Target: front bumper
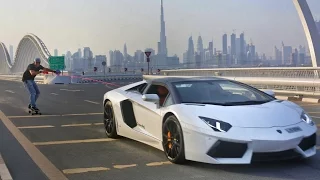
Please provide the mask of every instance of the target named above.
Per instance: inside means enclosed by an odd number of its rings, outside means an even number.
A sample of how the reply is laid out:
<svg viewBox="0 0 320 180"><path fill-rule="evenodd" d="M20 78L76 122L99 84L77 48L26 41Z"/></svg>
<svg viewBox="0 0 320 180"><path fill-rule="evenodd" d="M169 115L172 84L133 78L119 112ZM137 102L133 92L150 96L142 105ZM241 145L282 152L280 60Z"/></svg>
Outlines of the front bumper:
<svg viewBox="0 0 320 180"><path fill-rule="evenodd" d="M245 128L233 127L226 133L210 132L203 130L197 130L187 125L183 125L185 148L185 153L186 159L200 162L218 164L249 164L256 161L265 161L289 159L297 157L307 158L316 154L316 141L317 137L316 133L317 129L316 126L311 126L303 122L290 126L284 127L262 128ZM295 128L298 127L302 130L294 132L289 132L285 129L291 128Z"/></svg>

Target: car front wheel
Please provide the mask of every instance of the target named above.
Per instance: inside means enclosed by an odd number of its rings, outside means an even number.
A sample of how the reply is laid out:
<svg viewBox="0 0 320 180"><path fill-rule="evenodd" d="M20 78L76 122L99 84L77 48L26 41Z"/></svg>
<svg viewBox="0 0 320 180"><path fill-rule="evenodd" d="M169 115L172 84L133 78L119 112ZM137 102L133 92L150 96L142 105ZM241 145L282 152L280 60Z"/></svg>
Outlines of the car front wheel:
<svg viewBox="0 0 320 180"><path fill-rule="evenodd" d="M163 141L163 148L166 156L169 160L170 162L178 164L181 164L185 162L185 154L184 147L183 134L182 129L179 122L175 116L169 116L165 121L163 125L162 131Z"/></svg>
<svg viewBox="0 0 320 180"><path fill-rule="evenodd" d="M105 104L104 109L104 124L106 135L110 138L116 138L118 137L116 129L116 125L114 113L112 103L109 101Z"/></svg>

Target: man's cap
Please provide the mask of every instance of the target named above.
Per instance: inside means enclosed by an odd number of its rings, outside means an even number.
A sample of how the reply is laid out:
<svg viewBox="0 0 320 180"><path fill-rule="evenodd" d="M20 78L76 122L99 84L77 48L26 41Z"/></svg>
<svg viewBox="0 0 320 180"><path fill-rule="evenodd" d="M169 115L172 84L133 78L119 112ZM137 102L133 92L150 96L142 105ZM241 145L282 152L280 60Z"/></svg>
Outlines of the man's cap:
<svg viewBox="0 0 320 180"><path fill-rule="evenodd" d="M34 62L36 62L40 63L41 61L41 59L40 58L36 58L35 57Z"/></svg>

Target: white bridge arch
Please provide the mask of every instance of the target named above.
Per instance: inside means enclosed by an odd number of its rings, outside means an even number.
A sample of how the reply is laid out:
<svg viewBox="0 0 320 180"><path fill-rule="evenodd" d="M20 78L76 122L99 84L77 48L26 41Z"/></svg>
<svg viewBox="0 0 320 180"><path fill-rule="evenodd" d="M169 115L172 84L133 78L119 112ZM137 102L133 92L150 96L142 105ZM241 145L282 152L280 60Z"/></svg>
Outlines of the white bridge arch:
<svg viewBox="0 0 320 180"><path fill-rule="evenodd" d="M28 64L32 63L35 58L40 58L44 66L48 66L48 58L51 56L50 53L40 38L33 34L29 34L25 36L24 36L21 41L20 41L15 54L14 60L10 58L8 51L6 47L3 42L2 44L0 41L0 74L5 74L20 73L24 72Z"/></svg>
<svg viewBox="0 0 320 180"><path fill-rule="evenodd" d="M32 62L34 58L39 57L42 61L45 66L49 65L48 64L48 59L51 55L45 45L40 38L33 34L28 34L21 40L18 46L14 60L15 61L11 60L6 47L3 43L0 42L0 74L20 73L24 71L28 64ZM299 15L306 37L310 51L312 63L313 67L318 67L318 64L320 64L320 35L317 30L313 16L306 0L292 0L295 6Z"/></svg>

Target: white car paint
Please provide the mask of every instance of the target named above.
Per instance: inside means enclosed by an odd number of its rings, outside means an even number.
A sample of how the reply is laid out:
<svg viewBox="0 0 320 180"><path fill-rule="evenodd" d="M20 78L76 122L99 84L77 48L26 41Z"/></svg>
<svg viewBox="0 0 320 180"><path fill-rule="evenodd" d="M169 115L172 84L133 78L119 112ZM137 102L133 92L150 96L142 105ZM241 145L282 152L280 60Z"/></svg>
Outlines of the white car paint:
<svg viewBox="0 0 320 180"><path fill-rule="evenodd" d="M316 133L317 129L316 125L311 125L301 120L300 116L303 111L303 109L294 103L287 101L275 101L259 105L235 106L195 105L178 104L167 107L158 108L155 103L144 101L141 94L133 92L126 92L126 90L146 82L147 81L142 81L106 92L102 101L111 100L116 118L118 135L126 137L149 145L163 151L162 142L162 123L164 116L168 113L174 114L180 122L183 132L185 148L185 159L200 162L218 164L250 164L253 152L274 152L294 149L306 158L316 154L316 148L315 146L305 151L301 150L298 145L302 139ZM242 158L213 158L206 154L209 150L218 140L234 142L248 143L248 148ZM138 125L132 129L124 122L120 106L120 102L129 98L132 101L136 120ZM230 123L233 127L227 132L216 132L197 116L202 116L219 120ZM291 133L287 133L286 128L300 127L301 131ZM277 130L282 130L282 134L278 133Z"/></svg>

